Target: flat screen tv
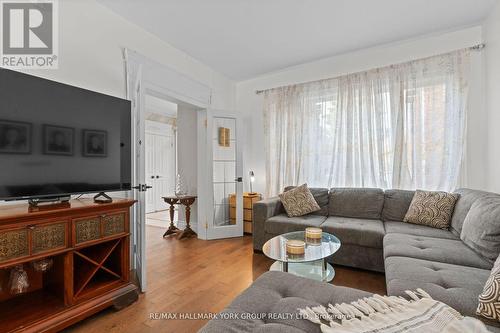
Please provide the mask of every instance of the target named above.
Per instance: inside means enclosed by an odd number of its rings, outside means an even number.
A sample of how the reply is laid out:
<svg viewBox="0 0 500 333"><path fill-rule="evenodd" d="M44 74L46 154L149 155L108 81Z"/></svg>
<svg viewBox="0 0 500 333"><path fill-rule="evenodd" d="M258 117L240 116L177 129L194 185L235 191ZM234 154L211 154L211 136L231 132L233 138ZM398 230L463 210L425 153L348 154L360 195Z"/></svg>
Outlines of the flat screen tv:
<svg viewBox="0 0 500 333"><path fill-rule="evenodd" d="M131 190L131 103L126 100L5 69L0 69L0 200L14 200L55 197L76 194Z"/></svg>

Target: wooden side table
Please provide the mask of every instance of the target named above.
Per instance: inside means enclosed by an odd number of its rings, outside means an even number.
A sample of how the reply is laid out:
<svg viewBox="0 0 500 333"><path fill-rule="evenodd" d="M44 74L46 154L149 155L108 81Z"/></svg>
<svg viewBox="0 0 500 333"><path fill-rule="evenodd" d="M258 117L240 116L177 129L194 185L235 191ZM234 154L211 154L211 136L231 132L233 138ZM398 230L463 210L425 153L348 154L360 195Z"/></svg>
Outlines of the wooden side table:
<svg viewBox="0 0 500 333"><path fill-rule="evenodd" d="M165 237L174 234L179 234L178 238L180 239L192 237L197 235L195 231L191 229L190 224L190 212L191 206L196 200L197 196L191 196L188 195L184 196L171 196L163 197L164 201L170 205L169 211L170 213L170 225L166 232L164 233L163 237ZM186 226L184 230L180 231L173 223L174 216L175 204L180 204L185 206Z"/></svg>
<svg viewBox="0 0 500 333"><path fill-rule="evenodd" d="M243 192L243 221L244 233L248 234L252 234L253 230L253 204L258 201L262 199L261 193L255 193ZM231 194L229 198L230 206L230 213L231 225L236 223L236 194Z"/></svg>

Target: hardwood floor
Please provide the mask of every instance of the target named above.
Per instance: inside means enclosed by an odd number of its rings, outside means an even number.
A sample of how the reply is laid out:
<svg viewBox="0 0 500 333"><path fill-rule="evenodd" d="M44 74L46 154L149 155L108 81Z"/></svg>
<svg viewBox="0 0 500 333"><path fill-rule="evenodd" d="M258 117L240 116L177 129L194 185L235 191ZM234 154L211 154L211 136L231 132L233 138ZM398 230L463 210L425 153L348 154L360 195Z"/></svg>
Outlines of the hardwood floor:
<svg viewBox="0 0 500 333"><path fill-rule="evenodd" d="M120 311L106 310L67 329L66 332L105 333L120 332L195 332L205 324L205 320L154 320L149 317L156 313L174 313L178 315L185 313L216 313L226 307L234 298L251 284L253 280L268 270L272 262L262 254L253 254L251 236L224 240L206 241L195 239L178 240L162 238L163 228L147 226L147 253L148 263L147 272L148 292L141 295L138 302ZM336 267L336 276L333 284L357 288L380 294L386 294L384 275L365 271L340 267Z"/></svg>

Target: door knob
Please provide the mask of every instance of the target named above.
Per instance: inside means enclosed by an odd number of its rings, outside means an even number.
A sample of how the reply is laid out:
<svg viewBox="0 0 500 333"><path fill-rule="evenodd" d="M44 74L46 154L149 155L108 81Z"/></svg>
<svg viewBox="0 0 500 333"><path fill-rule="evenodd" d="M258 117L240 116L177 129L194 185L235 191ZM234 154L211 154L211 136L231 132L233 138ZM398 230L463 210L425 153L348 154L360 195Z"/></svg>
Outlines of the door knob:
<svg viewBox="0 0 500 333"><path fill-rule="evenodd" d="M152 186L149 186L145 184L140 184L131 188L139 190L139 192L143 192L148 191L146 190L152 188Z"/></svg>

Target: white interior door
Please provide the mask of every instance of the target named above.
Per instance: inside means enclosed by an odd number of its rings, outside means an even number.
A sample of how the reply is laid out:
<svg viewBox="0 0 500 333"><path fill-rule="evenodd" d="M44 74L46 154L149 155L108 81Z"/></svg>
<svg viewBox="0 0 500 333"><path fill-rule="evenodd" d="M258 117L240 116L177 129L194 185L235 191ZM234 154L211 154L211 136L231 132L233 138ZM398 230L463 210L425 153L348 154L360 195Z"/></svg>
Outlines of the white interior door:
<svg viewBox="0 0 500 333"><path fill-rule="evenodd" d="M213 239L243 236L243 208L242 163L241 140L241 123L240 119L236 114L232 112L212 110L207 110L207 135L209 167L211 176L209 186L212 190L212 199L209 203L208 211L209 217L207 225L207 239Z"/></svg>
<svg viewBox="0 0 500 333"><path fill-rule="evenodd" d="M175 190L176 162L176 144L175 131L173 125L147 121L146 124L146 183L153 188L146 192L147 209L147 213L150 213L169 209L169 205L165 203L162 197L174 194Z"/></svg>
<svg viewBox="0 0 500 333"><path fill-rule="evenodd" d="M173 135L173 130L171 135L155 135L155 141L156 151L155 155L156 159L155 164L156 166L155 181L156 194L155 209L157 211L169 209L169 205L165 203L161 197L174 194L175 190L175 159L176 155L175 150L175 141Z"/></svg>

